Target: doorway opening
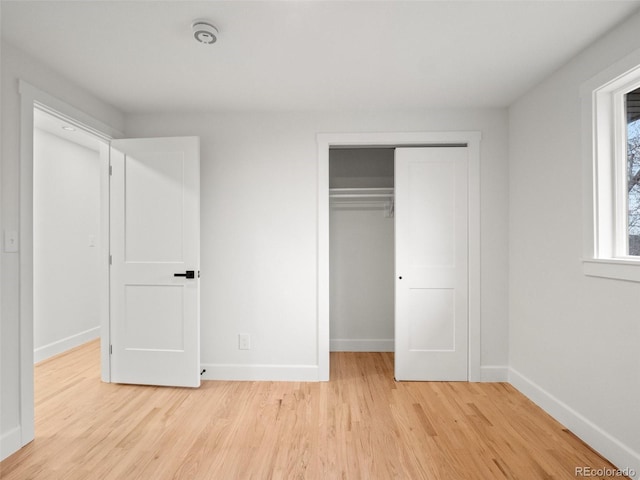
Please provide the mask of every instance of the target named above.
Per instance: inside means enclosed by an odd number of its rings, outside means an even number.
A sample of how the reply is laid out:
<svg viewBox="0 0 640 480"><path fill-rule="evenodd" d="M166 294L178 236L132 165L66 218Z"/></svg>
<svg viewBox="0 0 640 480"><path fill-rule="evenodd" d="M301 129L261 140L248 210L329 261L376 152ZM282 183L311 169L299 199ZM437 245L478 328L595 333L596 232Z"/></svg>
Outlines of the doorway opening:
<svg viewBox="0 0 640 480"><path fill-rule="evenodd" d="M101 228L100 181L100 150L105 141L95 136L78 126L36 107L34 111L33 152L33 278L34 364L100 337L100 290L101 286L100 269L102 239L100 233Z"/></svg>
<svg viewBox="0 0 640 480"><path fill-rule="evenodd" d="M330 373L331 331L330 325L331 311L331 300L330 213L331 209L329 197L330 187L330 153L332 149L345 148L384 148L410 150L404 147L463 147L465 154L466 199L466 235L468 259L464 282L467 286L465 302L467 308L465 333L468 340L463 347L466 351L465 379L469 381L480 381L480 375L480 158L479 154L481 135L478 131L451 131L449 132L406 132L360 133L322 133L317 135L318 151L318 297L318 381L328 381ZM398 176L396 172L394 184L397 189ZM450 180L461 173L450 174ZM405 183L407 170L403 167ZM394 190L394 196L398 199L398 192Z"/></svg>
<svg viewBox="0 0 640 480"><path fill-rule="evenodd" d="M330 252L330 350L344 352L394 352L394 346L394 181L394 148L353 148L331 148L329 152Z"/></svg>
<svg viewBox="0 0 640 480"><path fill-rule="evenodd" d="M48 398L49 391L63 387L66 381L77 382L73 375L58 376L53 384L49 378L36 378L38 364L93 341L94 346L88 350L95 358L95 364L102 363L100 349L96 347L105 329L103 323L108 312L103 312L108 281L108 268L105 252L109 250L104 185L109 183L103 165L108 164L108 139L93 133L76 120L35 102L33 106L32 151L32 295L34 398ZM99 376L106 377L109 370L101 369ZM35 436L36 409L32 411Z"/></svg>
<svg viewBox="0 0 640 480"><path fill-rule="evenodd" d="M109 366L108 349L104 348L108 338L108 196L109 172L107 143L113 138L121 137L122 133L80 110L20 79L18 86L20 97L20 169L19 202L20 206L18 251L19 255L19 287L20 349L19 372L20 425L14 440L16 449L32 441L35 435L34 406L34 255L33 247L34 243L33 229L34 225L34 122L35 108L67 122L70 126L87 131L103 141L100 159L100 250L102 258L101 277L102 284L100 300L101 328L101 375L103 380L109 381Z"/></svg>

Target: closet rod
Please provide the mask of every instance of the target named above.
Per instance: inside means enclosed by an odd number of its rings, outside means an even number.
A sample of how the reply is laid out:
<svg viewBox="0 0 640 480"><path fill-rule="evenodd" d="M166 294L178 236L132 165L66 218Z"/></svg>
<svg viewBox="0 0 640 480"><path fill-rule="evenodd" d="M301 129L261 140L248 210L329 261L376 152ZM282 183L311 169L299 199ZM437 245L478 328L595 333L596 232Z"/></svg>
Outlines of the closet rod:
<svg viewBox="0 0 640 480"><path fill-rule="evenodd" d="M330 198L393 198L394 195L393 188L331 188L329 191Z"/></svg>
<svg viewBox="0 0 640 480"><path fill-rule="evenodd" d="M366 194L368 193L331 193L330 196L332 198L392 198L394 193L389 193L385 194L381 193L380 194L372 193Z"/></svg>

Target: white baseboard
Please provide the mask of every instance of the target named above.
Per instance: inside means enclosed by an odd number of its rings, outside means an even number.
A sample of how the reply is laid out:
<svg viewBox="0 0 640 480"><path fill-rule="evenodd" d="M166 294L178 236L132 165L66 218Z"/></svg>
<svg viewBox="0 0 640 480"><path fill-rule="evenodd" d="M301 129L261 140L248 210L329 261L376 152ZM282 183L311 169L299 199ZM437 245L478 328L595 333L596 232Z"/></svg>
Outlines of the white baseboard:
<svg viewBox="0 0 640 480"><path fill-rule="evenodd" d="M395 343L393 339L330 339L330 351L339 352L395 352Z"/></svg>
<svg viewBox="0 0 640 480"><path fill-rule="evenodd" d="M509 378L509 369L507 366L495 365L480 366L480 382L507 382Z"/></svg>
<svg viewBox="0 0 640 480"><path fill-rule="evenodd" d="M627 469L634 470L633 479L640 480L640 453L635 451L611 435L582 415L532 381L514 369L509 367L509 382L517 389L582 440L621 470Z"/></svg>
<svg viewBox="0 0 640 480"><path fill-rule="evenodd" d="M21 440L21 430L20 426L18 426L1 435L0 438L0 461L8 457L17 451L22 447Z"/></svg>
<svg viewBox="0 0 640 480"><path fill-rule="evenodd" d="M56 341L38 348L34 349L34 363L37 363L75 347L79 346L87 342L100 337L100 327L98 326L93 328Z"/></svg>
<svg viewBox="0 0 640 480"><path fill-rule="evenodd" d="M306 382L317 382L319 378L319 370L317 365L265 365L261 364L253 365L231 364L202 364L201 368L205 370L201 377L202 380L248 381L283 381Z"/></svg>

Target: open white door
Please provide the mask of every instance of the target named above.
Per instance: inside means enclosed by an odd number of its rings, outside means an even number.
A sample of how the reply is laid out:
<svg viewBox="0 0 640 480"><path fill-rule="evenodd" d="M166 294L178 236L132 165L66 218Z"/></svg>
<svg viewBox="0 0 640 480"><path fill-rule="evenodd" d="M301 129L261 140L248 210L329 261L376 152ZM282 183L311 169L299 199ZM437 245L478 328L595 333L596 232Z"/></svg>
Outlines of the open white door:
<svg viewBox="0 0 640 480"><path fill-rule="evenodd" d="M395 160L396 297L395 332L395 376L397 380L440 381L468 380L468 166L467 149L463 147L426 147L422 148L396 148Z"/></svg>
<svg viewBox="0 0 640 480"><path fill-rule="evenodd" d="M196 387L200 385L199 254L200 223L199 200L199 139L195 137L161 138L116 140L111 142L110 239L112 260L110 292L111 382L156 385Z"/></svg>

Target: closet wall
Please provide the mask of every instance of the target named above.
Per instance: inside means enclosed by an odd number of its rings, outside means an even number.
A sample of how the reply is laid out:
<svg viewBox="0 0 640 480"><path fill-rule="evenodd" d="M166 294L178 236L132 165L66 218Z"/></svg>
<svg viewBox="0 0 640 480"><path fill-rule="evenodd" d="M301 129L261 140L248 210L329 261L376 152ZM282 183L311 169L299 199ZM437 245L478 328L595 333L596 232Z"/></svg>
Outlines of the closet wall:
<svg viewBox="0 0 640 480"><path fill-rule="evenodd" d="M336 149L330 151L330 331L330 347L332 351L394 351L394 224L392 208L392 197L384 192L392 192L394 177L394 149ZM371 188L386 190L370 191Z"/></svg>

